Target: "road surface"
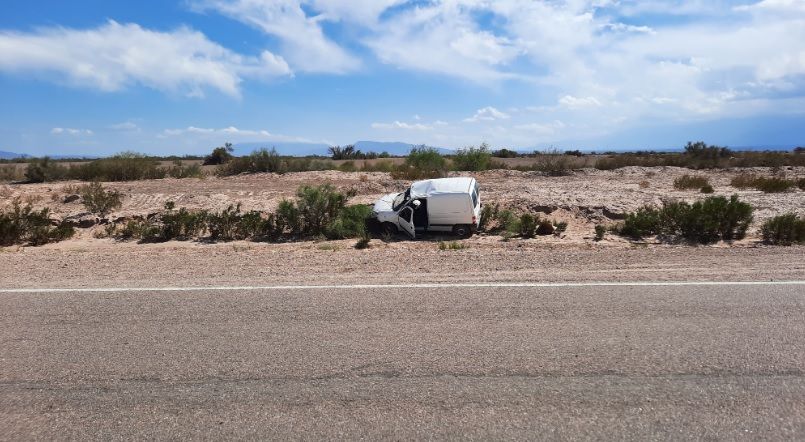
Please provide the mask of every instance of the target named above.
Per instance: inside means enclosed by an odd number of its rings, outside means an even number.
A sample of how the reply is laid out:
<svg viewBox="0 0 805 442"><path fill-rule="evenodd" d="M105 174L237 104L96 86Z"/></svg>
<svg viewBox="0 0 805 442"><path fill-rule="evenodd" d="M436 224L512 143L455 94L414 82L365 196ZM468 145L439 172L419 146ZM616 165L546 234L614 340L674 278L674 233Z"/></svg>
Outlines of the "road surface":
<svg viewBox="0 0 805 442"><path fill-rule="evenodd" d="M356 287L201 289L178 291L7 291L0 294L0 438L5 440L50 439L220 439L228 438L357 439L465 438L476 439L740 439L805 440L805 284L711 285L608 285L444 287Z"/></svg>

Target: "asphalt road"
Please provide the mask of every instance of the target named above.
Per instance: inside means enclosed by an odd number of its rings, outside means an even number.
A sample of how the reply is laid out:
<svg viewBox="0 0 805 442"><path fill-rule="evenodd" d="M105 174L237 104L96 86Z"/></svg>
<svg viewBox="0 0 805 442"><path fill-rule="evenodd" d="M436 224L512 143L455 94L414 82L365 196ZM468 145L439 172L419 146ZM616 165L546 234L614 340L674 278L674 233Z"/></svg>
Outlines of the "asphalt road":
<svg viewBox="0 0 805 442"><path fill-rule="evenodd" d="M148 292L0 293L0 438L7 440L50 439L223 439L237 438L350 439L624 439L628 440L729 439L805 440L805 285L725 286L405 288Z"/></svg>

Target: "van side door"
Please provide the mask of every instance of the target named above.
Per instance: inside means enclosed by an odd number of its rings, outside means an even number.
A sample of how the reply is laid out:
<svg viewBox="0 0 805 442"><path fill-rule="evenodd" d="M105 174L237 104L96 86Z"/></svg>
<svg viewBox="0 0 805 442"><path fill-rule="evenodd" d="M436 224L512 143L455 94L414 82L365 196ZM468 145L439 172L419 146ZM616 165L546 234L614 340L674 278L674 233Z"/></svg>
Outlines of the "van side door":
<svg viewBox="0 0 805 442"><path fill-rule="evenodd" d="M415 239L415 230L413 218L414 214L413 208L410 206L405 206L398 214L398 225L413 239Z"/></svg>

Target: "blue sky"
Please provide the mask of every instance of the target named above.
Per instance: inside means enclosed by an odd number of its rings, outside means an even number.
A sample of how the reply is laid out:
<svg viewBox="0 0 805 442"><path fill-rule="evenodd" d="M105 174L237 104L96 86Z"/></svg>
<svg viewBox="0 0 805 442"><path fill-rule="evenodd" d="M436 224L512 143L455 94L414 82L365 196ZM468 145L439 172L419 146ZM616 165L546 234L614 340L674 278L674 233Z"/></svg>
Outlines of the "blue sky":
<svg viewBox="0 0 805 442"><path fill-rule="evenodd" d="M126 150L169 154L203 153L226 141L273 143L303 141L344 144L360 140L399 141L455 148L487 142L496 147L619 149L679 147L691 139L732 146L805 144L805 0L722 1L718 0L453 0L449 1L361 0L142 0L135 2L5 0L0 26L0 149L33 154L106 154Z"/></svg>

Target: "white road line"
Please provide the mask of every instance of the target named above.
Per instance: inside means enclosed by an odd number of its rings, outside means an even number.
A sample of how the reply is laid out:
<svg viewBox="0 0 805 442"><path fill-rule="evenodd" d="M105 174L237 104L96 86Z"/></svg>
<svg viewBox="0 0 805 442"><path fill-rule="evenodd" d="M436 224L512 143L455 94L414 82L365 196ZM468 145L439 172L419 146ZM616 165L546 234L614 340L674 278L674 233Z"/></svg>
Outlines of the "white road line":
<svg viewBox="0 0 805 442"><path fill-rule="evenodd" d="M47 293L59 293L82 292L90 293L101 292L105 293L126 292L178 292L201 291L248 291L281 290L368 289L465 288L546 288L601 287L665 287L688 286L792 286L805 285L805 281L702 281L698 282L678 281L647 282L588 282L532 283L526 282L516 283L437 283L415 284L357 284L335 285L280 285L258 286L198 286L176 287L110 287L104 288L94 287L80 288L34 288L0 289L0 294Z"/></svg>

